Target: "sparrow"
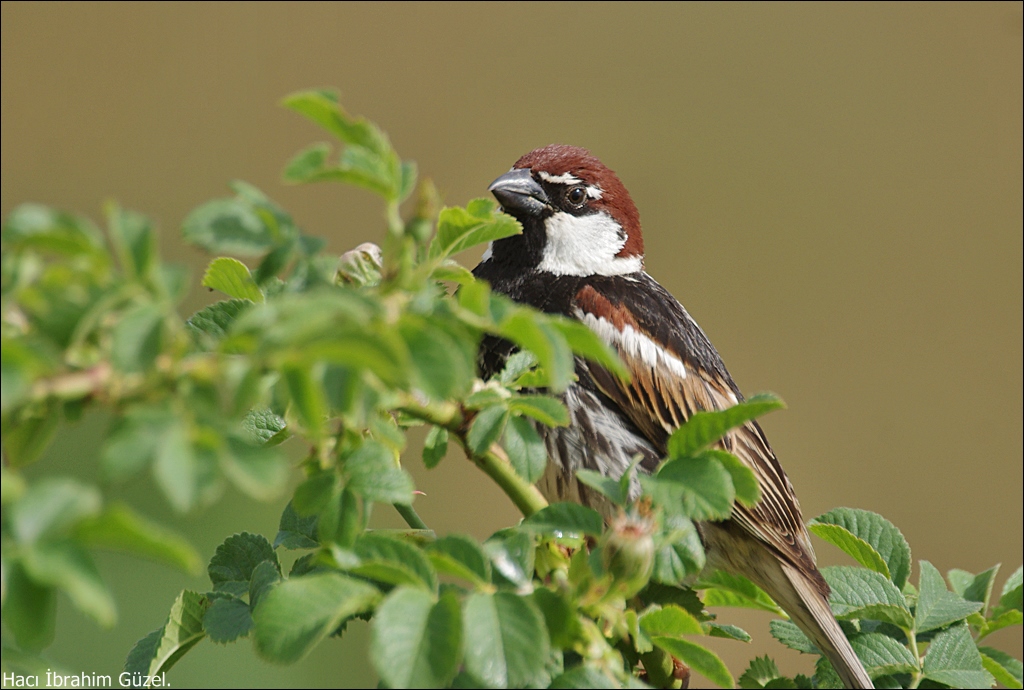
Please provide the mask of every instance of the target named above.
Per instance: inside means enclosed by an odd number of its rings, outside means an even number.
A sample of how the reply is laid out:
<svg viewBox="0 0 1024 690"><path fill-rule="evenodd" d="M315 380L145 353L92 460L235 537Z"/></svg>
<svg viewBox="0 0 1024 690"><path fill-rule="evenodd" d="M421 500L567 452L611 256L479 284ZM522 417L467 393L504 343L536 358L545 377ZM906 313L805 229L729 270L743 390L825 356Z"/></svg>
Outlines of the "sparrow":
<svg viewBox="0 0 1024 690"><path fill-rule="evenodd" d="M725 409L744 399L708 337L674 297L644 271L644 245L638 210L618 176L584 148L551 144L528 153L488 187L505 212L521 222L523 233L492 242L472 273L514 301L582 321L618 354L632 376L628 382L583 357L575 358L576 380L562 395L571 423L563 428L540 427L550 460L538 487L549 501L575 501L608 512L604 498L577 480L574 472L583 467L618 479L639 453L641 471L653 472L666 454L669 435L696 412ZM829 659L847 688L872 688L872 682L837 622L828 604L829 588L819 570L794 490L760 426L753 420L733 430L718 443L753 471L760 485L761 500L750 508L737 503L727 521L698 523L709 568L718 568L747 577L769 594ZM485 376L500 370L513 345L491 338L482 346L481 367Z"/></svg>

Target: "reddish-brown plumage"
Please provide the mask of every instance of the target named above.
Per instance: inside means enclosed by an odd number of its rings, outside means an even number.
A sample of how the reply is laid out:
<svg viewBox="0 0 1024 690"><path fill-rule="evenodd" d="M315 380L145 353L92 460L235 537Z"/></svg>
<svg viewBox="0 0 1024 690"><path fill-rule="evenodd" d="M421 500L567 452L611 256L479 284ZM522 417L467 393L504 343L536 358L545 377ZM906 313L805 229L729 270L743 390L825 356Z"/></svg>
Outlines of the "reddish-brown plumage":
<svg viewBox="0 0 1024 690"><path fill-rule="evenodd" d="M589 203L595 208L606 210L622 227L626 233L626 243L618 253L617 257L643 256L644 248L639 213L627 190L614 172L584 148L560 144L552 144L533 151L521 157L513 167L542 171L555 176L568 173L588 184L596 185L602 192L601 198Z"/></svg>
<svg viewBox="0 0 1024 690"><path fill-rule="evenodd" d="M614 305L603 295L589 285L585 285L576 295L576 302L583 311L605 319L611 323L617 330L621 331L628 325L639 332L640 328L631 312L620 305Z"/></svg>

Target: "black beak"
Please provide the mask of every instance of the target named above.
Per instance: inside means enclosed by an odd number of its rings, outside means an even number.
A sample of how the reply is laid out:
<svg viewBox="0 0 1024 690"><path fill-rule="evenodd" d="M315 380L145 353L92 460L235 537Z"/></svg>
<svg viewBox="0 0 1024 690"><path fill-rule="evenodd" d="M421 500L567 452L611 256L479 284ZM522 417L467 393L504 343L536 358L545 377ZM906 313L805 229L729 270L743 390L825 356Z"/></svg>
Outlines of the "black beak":
<svg viewBox="0 0 1024 690"><path fill-rule="evenodd" d="M515 217L533 215L539 215L549 204L549 200L544 190L533 178L528 169L515 169L497 178L487 189L496 197L504 210Z"/></svg>

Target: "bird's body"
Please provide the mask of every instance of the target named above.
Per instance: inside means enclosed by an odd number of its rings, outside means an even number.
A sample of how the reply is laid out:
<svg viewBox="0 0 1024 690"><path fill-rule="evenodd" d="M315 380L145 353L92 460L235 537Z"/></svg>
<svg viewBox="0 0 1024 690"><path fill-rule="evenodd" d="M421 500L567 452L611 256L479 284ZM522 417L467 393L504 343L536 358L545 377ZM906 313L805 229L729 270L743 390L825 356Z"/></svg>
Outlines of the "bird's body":
<svg viewBox="0 0 1024 690"><path fill-rule="evenodd" d="M523 234L494 242L474 273L514 300L583 321L621 356L632 376L629 382L582 358L576 358L577 381L563 395L571 420L567 428L541 428L551 462L539 487L549 500L577 501L604 510L608 506L574 476L583 467L618 479L638 453L641 471L653 471L665 455L668 436L696 411L725 409L743 399L713 345L679 302L643 270L643 243L637 210L617 176L582 148L554 145L529 153L490 187L504 209L523 223ZM871 682L835 620L827 603L828 587L818 570L794 491L756 421L732 430L719 444L740 458L757 476L763 498L751 508L736 504L729 521L699 524L710 567L720 567L746 576L769 593L829 658L848 687L871 687ZM509 344L492 340L483 351L485 374L498 370L509 353Z"/></svg>

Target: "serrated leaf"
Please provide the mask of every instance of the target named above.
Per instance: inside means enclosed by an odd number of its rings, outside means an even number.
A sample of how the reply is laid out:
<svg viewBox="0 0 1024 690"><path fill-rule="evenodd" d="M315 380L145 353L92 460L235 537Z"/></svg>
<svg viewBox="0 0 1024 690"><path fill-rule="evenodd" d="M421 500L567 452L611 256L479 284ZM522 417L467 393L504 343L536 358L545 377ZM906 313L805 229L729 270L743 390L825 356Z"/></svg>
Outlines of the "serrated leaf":
<svg viewBox="0 0 1024 690"><path fill-rule="evenodd" d="M264 295L255 282L248 268L241 262L236 259L225 257L220 257L213 260L208 266L202 280L202 286L218 290L231 298L247 300L256 303L264 302Z"/></svg>
<svg viewBox="0 0 1024 690"><path fill-rule="evenodd" d="M423 450L423 461L428 470L436 467L445 456L448 448L448 431L444 427L432 426L426 437Z"/></svg>
<svg viewBox="0 0 1024 690"><path fill-rule="evenodd" d="M984 668L981 656L966 625L961 624L940 632L932 640L923 661L923 672L925 678L954 687L971 688L981 688L990 687L994 682L994 678Z"/></svg>
<svg viewBox="0 0 1024 690"><path fill-rule="evenodd" d="M671 514L677 514L696 520L725 520L731 515L735 491L730 474L715 455L705 454L697 457L682 457L664 462L655 475L641 475L639 479L645 493L651 496L655 503Z"/></svg>
<svg viewBox="0 0 1024 690"><path fill-rule="evenodd" d="M214 254L223 253L250 256L260 255L272 249L276 243L271 228L267 226L254 206L245 200L235 198L214 200L206 203L192 211L183 221L182 232L186 241L197 245Z"/></svg>
<svg viewBox="0 0 1024 690"><path fill-rule="evenodd" d="M550 649L545 621L531 599L507 592L489 593L478 592L470 595L465 602L463 613L463 625L465 637L473 642L466 645L464 660L467 671L484 683L486 687L501 688L530 686L543 671Z"/></svg>
<svg viewBox="0 0 1024 690"><path fill-rule="evenodd" d="M543 476L548 460L547 451L543 441L531 422L521 417L512 416L507 419L502 445L506 452L510 463L517 474L530 484L537 482Z"/></svg>
<svg viewBox="0 0 1024 690"><path fill-rule="evenodd" d="M343 475L346 479L348 488L366 500L385 503L412 504L413 481L406 471L396 465L395 456L389 448L376 441L368 440L344 460Z"/></svg>
<svg viewBox="0 0 1024 690"><path fill-rule="evenodd" d="M267 560L259 564L254 570L249 586L249 604L251 608L257 606L261 598L279 584L282 580L280 569L278 563Z"/></svg>
<svg viewBox="0 0 1024 690"><path fill-rule="evenodd" d="M438 587L436 573L423 551L405 541L374 532L365 532L359 536L355 543L354 550L361 560L361 565L352 569L354 573L394 585L414 585L436 593Z"/></svg>
<svg viewBox="0 0 1024 690"><path fill-rule="evenodd" d="M901 532L890 522L880 515L866 510L846 508L838 508L817 517L811 521L809 528L817 534L845 551L863 565L890 578L898 588L902 589L910 574L911 562L911 550ZM847 532L853 537L865 543L885 564L886 570L881 570L877 560L859 544L854 542L847 547L843 547L849 540L843 540L840 534L826 530L820 534L814 525L832 525ZM838 543L825 535L833 535L843 543Z"/></svg>
<svg viewBox="0 0 1024 690"><path fill-rule="evenodd" d="M445 207L439 212L437 232L429 247L429 255L431 259L444 258L473 246L521 233L521 225L512 217L498 211L496 202L485 199L476 199L467 204L467 208L455 207Z"/></svg>
<svg viewBox="0 0 1024 690"><path fill-rule="evenodd" d="M772 659L766 656L753 658L744 673L738 678L738 686L741 688L764 688L768 682L782 677L776 664Z"/></svg>
<svg viewBox="0 0 1024 690"><path fill-rule="evenodd" d="M208 574L215 591L223 591L239 596L248 593L250 580L256 567L264 561L278 562L274 549L267 539L261 535L255 535L245 531L227 538L217 549L208 566Z"/></svg>
<svg viewBox="0 0 1024 690"><path fill-rule="evenodd" d="M461 612L456 597L450 593L443 594L438 601L429 593L419 589L399 587L390 594L378 608L371 629L370 656L376 669L385 683L392 688L422 688L445 687L454 677L460 664L463 637Z"/></svg>
<svg viewBox="0 0 1024 690"><path fill-rule="evenodd" d="M998 616L1005 612L1012 610L1023 611L1022 604L1024 601L1024 567L1019 567L1007 580L1004 584L998 606L993 612L993 616Z"/></svg>
<svg viewBox="0 0 1024 690"><path fill-rule="evenodd" d="M816 523L812 521L808 526L808 530L817 536L839 548L865 567L891 579L891 575L887 564L881 556L865 541L856 537L844 528L836 525Z"/></svg>
<svg viewBox="0 0 1024 690"><path fill-rule="evenodd" d="M494 406L480 411L473 420L466 438L470 451L475 454L480 454L487 450L498 438L503 431L509 415L508 410L502 406Z"/></svg>
<svg viewBox="0 0 1024 690"><path fill-rule="evenodd" d="M712 637L717 637L744 642L750 642L752 638L749 633L735 625L731 625L715 623L708 623L707 634Z"/></svg>
<svg viewBox="0 0 1024 690"><path fill-rule="evenodd" d="M851 645L871 677L907 673L915 673L918 669L918 662L912 653L903 645L891 637L880 633L865 633L852 636L850 640Z"/></svg>
<svg viewBox="0 0 1024 690"><path fill-rule="evenodd" d="M249 410L242 422L243 429L250 439L256 444L266 443L272 438L286 428L286 423L284 419L268 408Z"/></svg>
<svg viewBox="0 0 1024 690"><path fill-rule="evenodd" d="M537 362L535 355L531 352L523 350L514 353L508 357L502 370L498 376L499 382L503 385L511 385L515 383L517 379L532 368Z"/></svg>
<svg viewBox="0 0 1024 690"><path fill-rule="evenodd" d="M717 570L702 578L693 585L694 589L705 589L703 597L705 606L729 606L758 609L778 613L782 611L766 593L745 577Z"/></svg>
<svg viewBox="0 0 1024 690"><path fill-rule="evenodd" d="M464 579L477 585L488 584L491 579L491 566L490 561L480 546L471 538L458 535L449 535L438 539L427 546L427 554L436 569Z"/></svg>
<svg viewBox="0 0 1024 690"><path fill-rule="evenodd" d="M550 318L522 307L516 307L511 309L501 321L499 328L499 335L532 352L537 358L545 374L547 387L556 393L562 392L571 382L575 374L575 367L573 353L564 337L550 322Z"/></svg>
<svg viewBox="0 0 1024 690"><path fill-rule="evenodd" d="M510 411L528 416L549 427L563 427L569 424L569 414L563 403L552 397L540 395L518 395L509 399L508 406Z"/></svg>
<svg viewBox="0 0 1024 690"><path fill-rule="evenodd" d="M96 516L85 520L76 527L76 535L85 545L122 551L168 564L192 574L201 572L202 563L199 554L185 538L157 523L152 522L137 513L125 504L117 503L109 506Z"/></svg>
<svg viewBox="0 0 1024 690"><path fill-rule="evenodd" d="M723 410L710 412L697 412L672 434L668 441L669 456L675 458L690 456L702 449L715 443L731 429L774 410L784 408L784 403L770 392L753 396L745 401Z"/></svg>
<svg viewBox="0 0 1024 690"><path fill-rule="evenodd" d="M981 609L981 602L970 602L947 590L946 585L939 571L929 561L921 560L919 564L920 575L919 592L915 614L915 629L919 633L943 627L960 620Z"/></svg>
<svg viewBox="0 0 1024 690"><path fill-rule="evenodd" d="M821 569L822 574L832 589L829 601L837 618L844 619L867 618L891 623L905 629L913 627L913 620L902 593L884 576L873 571L849 566L834 566Z"/></svg>
<svg viewBox="0 0 1024 690"><path fill-rule="evenodd" d="M954 592L969 601L982 602L982 614L988 608L995 579L1000 567L998 564L977 575L958 569L952 569L946 574Z"/></svg>
<svg viewBox="0 0 1024 690"><path fill-rule="evenodd" d="M666 605L660 609L647 612L640 617L639 622L641 629L650 637L679 637L683 635L703 634L703 630L698 620L687 611L676 605Z"/></svg>
<svg viewBox="0 0 1024 690"><path fill-rule="evenodd" d="M702 571L706 562L705 553L696 526L687 518L676 515L666 515L663 538L655 541L661 545L656 552L652 580L666 584L675 584Z"/></svg>
<svg viewBox="0 0 1024 690"><path fill-rule="evenodd" d="M380 592L372 585L332 572L325 572L289 578L264 595L253 612L254 626L254 642L257 653L266 660L277 663L292 663L302 658L345 619L355 614L370 610L380 600Z"/></svg>
<svg viewBox="0 0 1024 690"><path fill-rule="evenodd" d="M524 520L522 524L523 529L556 535L571 534L584 534L592 536L600 536L604 527L604 520L598 512L592 509L576 503L559 502L547 506Z"/></svg>
<svg viewBox="0 0 1024 690"><path fill-rule="evenodd" d="M796 624L788 620L772 620L769 624L771 635L785 646L800 652L808 654L820 654L821 652L799 628Z"/></svg>
<svg viewBox="0 0 1024 690"><path fill-rule="evenodd" d="M168 619L164 626L141 639L130 652L124 667L124 671L135 676L155 676L167 671L189 650L205 637L203 621L209 602L205 596L185 589L179 594L171 608Z"/></svg>
<svg viewBox="0 0 1024 690"><path fill-rule="evenodd" d="M1016 609L1012 609L1002 613L995 617L985 621L980 627L978 637L978 641L997 631L1004 628L1024 623L1024 614Z"/></svg>
<svg viewBox="0 0 1024 690"><path fill-rule="evenodd" d="M1021 661L1002 651L989 647L979 647L984 668L994 676L997 681L1008 688L1021 688L1024 681L1024 668Z"/></svg>
<svg viewBox="0 0 1024 690"><path fill-rule="evenodd" d="M203 620L203 627L206 633L213 642L223 644L231 642L248 635L253 626L253 622L249 605L239 599L222 597L215 599L212 604L206 611Z"/></svg>
<svg viewBox="0 0 1024 690"><path fill-rule="evenodd" d="M734 687L733 679L727 667L715 653L692 641L669 637L653 637L651 642L685 663L693 670L703 675L717 685L724 688L730 688Z"/></svg>

